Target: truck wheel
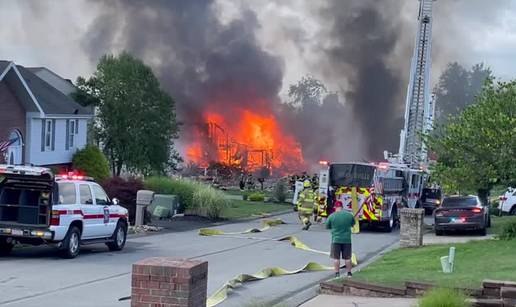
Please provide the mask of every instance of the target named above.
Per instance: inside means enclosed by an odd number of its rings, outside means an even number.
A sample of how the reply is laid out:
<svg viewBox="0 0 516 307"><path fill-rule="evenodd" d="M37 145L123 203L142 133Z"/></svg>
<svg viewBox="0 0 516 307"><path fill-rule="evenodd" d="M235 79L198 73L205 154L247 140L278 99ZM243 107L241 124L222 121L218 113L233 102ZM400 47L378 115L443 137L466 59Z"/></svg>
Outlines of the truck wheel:
<svg viewBox="0 0 516 307"><path fill-rule="evenodd" d="M384 222L384 228L386 232L392 232L395 228L397 224L397 212L396 210L392 210L392 212L388 221Z"/></svg>
<svg viewBox="0 0 516 307"><path fill-rule="evenodd" d="M6 242L5 239L0 239L0 256L6 256L10 254L14 246L14 244Z"/></svg>
<svg viewBox="0 0 516 307"><path fill-rule="evenodd" d="M514 205L510 211L510 215L516 216L516 204L515 207Z"/></svg>
<svg viewBox="0 0 516 307"><path fill-rule="evenodd" d="M123 249L125 245L126 241L127 233L127 225L123 222L118 222L117 226L114 233L112 237L113 241L106 244L111 251L119 251Z"/></svg>
<svg viewBox="0 0 516 307"><path fill-rule="evenodd" d="M60 251L60 256L63 258L70 259L74 258L79 254L80 248L80 243L81 233L78 227L74 226L72 226L69 230L65 238L62 243L62 248Z"/></svg>

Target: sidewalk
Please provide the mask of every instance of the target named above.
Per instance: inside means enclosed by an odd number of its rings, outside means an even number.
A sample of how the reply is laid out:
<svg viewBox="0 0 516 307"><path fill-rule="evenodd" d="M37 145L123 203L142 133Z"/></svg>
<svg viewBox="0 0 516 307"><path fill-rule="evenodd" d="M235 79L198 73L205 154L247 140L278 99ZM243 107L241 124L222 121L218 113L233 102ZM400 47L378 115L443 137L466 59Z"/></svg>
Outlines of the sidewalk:
<svg viewBox="0 0 516 307"><path fill-rule="evenodd" d="M344 307L383 307L387 306L406 307L412 307L417 306L417 299L397 298L377 298L359 297L345 296L323 295L318 295L318 296L300 306L305 307L333 306Z"/></svg>

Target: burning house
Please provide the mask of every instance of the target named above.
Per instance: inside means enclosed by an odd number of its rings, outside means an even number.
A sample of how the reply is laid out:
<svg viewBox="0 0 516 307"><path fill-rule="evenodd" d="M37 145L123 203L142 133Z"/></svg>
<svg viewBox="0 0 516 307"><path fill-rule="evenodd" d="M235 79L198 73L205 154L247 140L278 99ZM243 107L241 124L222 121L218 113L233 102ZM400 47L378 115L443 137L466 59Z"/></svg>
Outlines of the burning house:
<svg viewBox="0 0 516 307"><path fill-rule="evenodd" d="M235 108L231 121L220 113L210 112L204 115L205 122L196 124L192 128L193 139L186 150L187 160L194 162L200 166L205 167L214 162L236 167L248 171L253 171L263 168L279 173L303 169L304 161L300 145L293 137L285 133L272 113L268 115L261 115L249 110Z"/></svg>

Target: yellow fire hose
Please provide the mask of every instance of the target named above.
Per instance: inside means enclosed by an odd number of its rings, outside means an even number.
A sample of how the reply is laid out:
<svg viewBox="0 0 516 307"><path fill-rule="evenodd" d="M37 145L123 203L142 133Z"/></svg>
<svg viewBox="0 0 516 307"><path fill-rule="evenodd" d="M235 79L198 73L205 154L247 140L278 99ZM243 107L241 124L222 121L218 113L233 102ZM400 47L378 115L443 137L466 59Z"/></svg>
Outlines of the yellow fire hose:
<svg viewBox="0 0 516 307"><path fill-rule="evenodd" d="M225 232L221 230L204 228L199 230L199 235L205 236L224 235L236 235L240 234L257 233L265 231L274 226L276 226L282 224L286 224L283 220L279 219L273 219L271 220L263 220L262 223L264 227L257 229L259 228L253 228L240 232Z"/></svg>
<svg viewBox="0 0 516 307"><path fill-rule="evenodd" d="M310 262L302 268L290 271L279 267L267 268L260 271L256 273L251 275L247 274L240 274L236 276L225 284L218 290L207 299L207 307L215 306L219 304L224 301L228 297L228 293L232 290L242 285L243 283L252 281L261 280L269 277L295 274L303 272L332 270L332 267L324 266L314 262Z"/></svg>
<svg viewBox="0 0 516 307"><path fill-rule="evenodd" d="M300 269L289 271L280 267L267 268L251 275L247 274L240 274L236 276L223 285L222 287L209 297L207 301L207 306L210 307L217 305L224 301L228 297L228 293L242 284L246 282L260 280L270 277L276 276L297 274L302 272L317 271L333 270L333 267L323 265L313 262L311 262ZM213 229L200 229L199 234L203 236L214 236L233 235L263 232L274 226L281 225L286 223L280 219L276 219L272 220L265 220L261 223L265 226L259 229L254 228L239 232L225 232L221 230ZM326 255L331 254L328 252L322 251L310 248L296 237L292 236L287 236L279 239L263 239L265 240L280 241L278 242L287 241L294 247L303 250ZM352 265L356 266L358 263L355 253L352 253Z"/></svg>

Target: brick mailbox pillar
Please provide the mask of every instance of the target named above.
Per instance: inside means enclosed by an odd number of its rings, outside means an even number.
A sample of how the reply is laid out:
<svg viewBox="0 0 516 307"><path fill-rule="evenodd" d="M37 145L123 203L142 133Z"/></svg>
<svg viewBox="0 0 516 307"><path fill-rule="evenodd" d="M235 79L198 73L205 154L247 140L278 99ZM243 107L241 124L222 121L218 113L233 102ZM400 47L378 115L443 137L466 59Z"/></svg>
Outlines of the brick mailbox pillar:
<svg viewBox="0 0 516 307"><path fill-rule="evenodd" d="M207 297L207 275L208 263L204 261L199 261L169 258L167 257L156 257L144 259L133 264L132 277L131 307L192 307L205 306Z"/></svg>
<svg viewBox="0 0 516 307"><path fill-rule="evenodd" d="M424 224L424 209L403 208L400 212L400 247L417 247L422 246L423 242Z"/></svg>

